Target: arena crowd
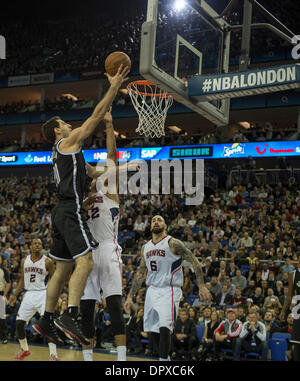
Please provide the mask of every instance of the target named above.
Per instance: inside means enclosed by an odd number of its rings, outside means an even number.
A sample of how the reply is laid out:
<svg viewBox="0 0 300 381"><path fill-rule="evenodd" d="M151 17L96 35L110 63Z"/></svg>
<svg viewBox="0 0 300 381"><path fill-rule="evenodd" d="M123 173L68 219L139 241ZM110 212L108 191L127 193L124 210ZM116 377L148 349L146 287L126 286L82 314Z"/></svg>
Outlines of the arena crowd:
<svg viewBox="0 0 300 381"><path fill-rule="evenodd" d="M269 338L276 332L290 333L293 319L290 309L282 322L279 316L288 292L288 274L295 269L300 249L300 195L298 190L279 183L276 187L246 184L220 190L207 196L201 205L188 207L181 196L175 195L121 196L119 241L123 249L123 296L125 300L140 259L142 245L151 238L150 225L151 217L158 213L165 217L168 227L168 234L183 241L201 262L206 284L214 298L206 304L200 300L193 270L188 263L183 262L184 281L183 294L172 340L172 358L200 360L209 357L214 337L225 329L232 316L237 324L235 338L241 334L242 324L250 317L257 320L266 331ZM21 293L16 303L9 303L20 277L20 264L23 257L30 254L30 245L33 237L41 238L43 245L43 254L48 255L51 244L51 209L56 203L54 183L50 177L24 178L11 177L0 179L0 266L8 271L10 288L8 295L7 318L8 331L2 333L2 342L15 339L15 318L24 293ZM144 284L136 296L131 316L126 315L128 351L155 357L157 349L153 347L151 337L143 331L143 306L146 288ZM96 309L96 348L103 348L104 343L113 341L109 318L104 301L100 301ZM57 305L56 314L62 314L67 305L68 290L65 286ZM30 341L42 340L30 330L34 317L26 330ZM203 342L199 342L197 335L197 326L202 326L204 330ZM224 343L218 342L214 356L221 358L220 348ZM238 350L236 345L234 356L238 356ZM67 340L65 345L76 345Z"/></svg>

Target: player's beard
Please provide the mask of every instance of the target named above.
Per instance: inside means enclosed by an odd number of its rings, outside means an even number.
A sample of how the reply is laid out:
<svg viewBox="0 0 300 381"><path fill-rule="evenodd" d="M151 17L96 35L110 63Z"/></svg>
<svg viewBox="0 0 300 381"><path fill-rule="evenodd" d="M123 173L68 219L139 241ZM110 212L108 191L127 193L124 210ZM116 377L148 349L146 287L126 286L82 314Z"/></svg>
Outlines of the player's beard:
<svg viewBox="0 0 300 381"><path fill-rule="evenodd" d="M153 227L152 229L152 233L157 235L162 233L164 230L164 228L162 227Z"/></svg>

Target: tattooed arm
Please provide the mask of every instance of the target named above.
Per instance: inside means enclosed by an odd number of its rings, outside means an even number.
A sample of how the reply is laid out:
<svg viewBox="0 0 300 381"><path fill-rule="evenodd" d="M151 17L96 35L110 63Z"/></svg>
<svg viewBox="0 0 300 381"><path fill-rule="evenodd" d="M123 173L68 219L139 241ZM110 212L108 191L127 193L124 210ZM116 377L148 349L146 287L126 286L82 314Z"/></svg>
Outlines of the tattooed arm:
<svg viewBox="0 0 300 381"><path fill-rule="evenodd" d="M124 309L126 313L130 314L130 309L132 304L132 300L135 295L142 285L146 278L147 273L147 269L143 254L144 252L144 245L141 250L141 260L140 264L137 269L136 273L133 279L132 285L126 300L124 304Z"/></svg>
<svg viewBox="0 0 300 381"><path fill-rule="evenodd" d="M180 240L173 238L172 237L169 241L169 246L172 252L177 255L181 256L183 260L187 260L188 262L192 264L196 277L199 290L199 294L200 300L211 300L211 295L207 288L205 287L204 283L204 279L201 265L196 257Z"/></svg>

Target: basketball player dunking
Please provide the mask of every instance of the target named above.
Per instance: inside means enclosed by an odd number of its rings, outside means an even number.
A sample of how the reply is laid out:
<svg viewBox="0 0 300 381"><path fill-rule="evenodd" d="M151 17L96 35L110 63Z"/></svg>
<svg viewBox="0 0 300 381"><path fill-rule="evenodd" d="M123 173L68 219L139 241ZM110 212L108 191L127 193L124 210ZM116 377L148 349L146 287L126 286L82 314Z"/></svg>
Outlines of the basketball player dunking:
<svg viewBox="0 0 300 381"><path fill-rule="evenodd" d="M48 273L51 278L54 272L54 266L52 260L41 254L42 247L42 243L40 239L33 239L31 246L31 254L21 260L21 277L18 283L15 293L12 297L12 303L14 303L21 291L25 288L26 292L19 309L16 320L16 332L21 348L21 352L14 358L17 360L22 360L31 354L29 350L25 333L25 325L35 314L37 311L41 316L44 313L46 301L46 284ZM57 361L56 345L49 342L50 357L50 361Z"/></svg>
<svg viewBox="0 0 300 381"><path fill-rule="evenodd" d="M53 241L50 256L56 260L56 267L55 272L49 283L47 290L47 297L45 313L33 327L38 332L56 344L63 344L57 333L55 325L65 333L84 345L88 345L89 341L83 334L77 318L79 310L80 300L84 290L88 276L93 266L92 251L98 244L90 232L86 222L86 213L82 205L86 184L86 176L96 178L99 174L94 167L85 163L82 148L82 142L92 134L109 109L121 85L129 72L129 69L121 65L114 77L106 74L110 84L109 90L90 116L81 127L72 130L71 126L57 117L51 119L43 125L42 130L43 134L48 141L54 143L52 157L53 167L58 193L59 202L52 211ZM54 320L54 310L65 282L69 279L69 294L67 311L57 319ZM70 277L75 262L75 269Z"/></svg>
<svg viewBox="0 0 300 381"><path fill-rule="evenodd" d="M300 361L300 300L300 255L298 252L298 263L295 270L289 273L289 277L288 279L289 285L288 290L288 294L282 309L280 316L280 321L284 321L286 312L290 306L294 295L297 303L292 312L293 316L293 322L292 333L290 342L293 344L293 348L292 352L294 361Z"/></svg>
<svg viewBox="0 0 300 381"><path fill-rule="evenodd" d="M99 241L99 246L93 250L93 257L94 267L88 279L80 305L80 309L82 317L82 330L85 335L90 341L90 346L83 346L83 356L85 361L92 361L93 345L93 339L95 331L94 318L95 304L100 296L100 288L103 292L103 297L106 301L116 345L117 353L117 361L126 361L126 347L125 324L122 309L122 262L121 255L122 249L117 241L118 237L119 211L119 197L117 192L118 184L118 178L116 178L116 189L109 189L104 193L102 187L101 178L93 180L91 188L93 205L88 212L88 225L92 234ZM117 168L117 150L112 118L111 113L108 112L104 119L106 130L107 160L111 160Z"/></svg>
<svg viewBox="0 0 300 381"><path fill-rule="evenodd" d="M151 224L152 240L147 242L142 248L141 261L133 281L132 286L124 306L125 311L129 314L133 298L146 278L147 289L144 310L144 331L153 333L154 340L158 343L159 353L160 360L168 360L170 350L171 336L174 326L181 296L182 296L183 275L181 263L184 259L191 263L195 272L201 300L210 300L211 296L204 284L203 274L200 264L194 255L182 242L167 235L167 226L162 216L158 215L152 218Z"/></svg>

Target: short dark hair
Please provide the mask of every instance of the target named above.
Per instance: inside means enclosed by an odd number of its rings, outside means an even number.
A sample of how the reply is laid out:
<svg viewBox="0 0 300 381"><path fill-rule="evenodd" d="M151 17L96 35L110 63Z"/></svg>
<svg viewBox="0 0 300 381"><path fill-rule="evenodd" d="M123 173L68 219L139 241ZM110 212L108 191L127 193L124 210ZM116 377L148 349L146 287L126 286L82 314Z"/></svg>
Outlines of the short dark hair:
<svg viewBox="0 0 300 381"><path fill-rule="evenodd" d="M55 134L54 129L59 127L59 122L57 121L61 118L59 116L55 116L50 119L45 123L42 126L42 133L45 139L49 142L54 143L56 139L56 135Z"/></svg>

